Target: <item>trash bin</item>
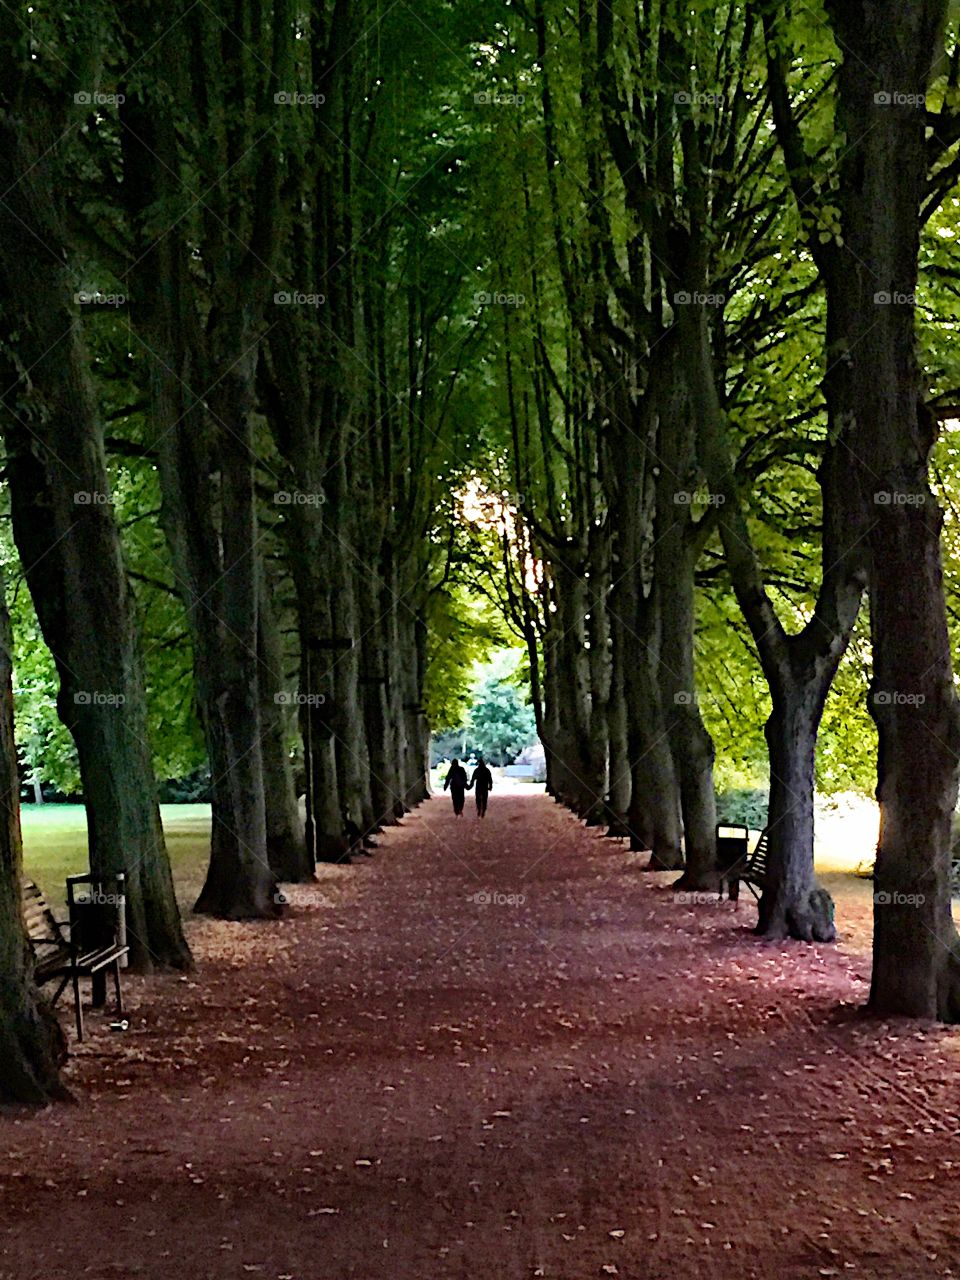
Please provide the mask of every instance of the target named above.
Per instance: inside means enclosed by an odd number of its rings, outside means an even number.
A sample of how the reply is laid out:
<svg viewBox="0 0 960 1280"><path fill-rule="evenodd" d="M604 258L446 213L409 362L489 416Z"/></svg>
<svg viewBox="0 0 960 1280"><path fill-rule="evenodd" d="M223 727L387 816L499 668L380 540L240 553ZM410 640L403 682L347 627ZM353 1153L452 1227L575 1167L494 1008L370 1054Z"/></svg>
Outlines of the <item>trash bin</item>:
<svg viewBox="0 0 960 1280"><path fill-rule="evenodd" d="M79 953L110 947L115 944L126 946L125 875L121 873L100 876L90 873L66 877L67 897L71 939ZM93 974L93 1006L102 1006L106 1001L106 972ZM128 960L126 955L119 961L122 968L127 967Z"/></svg>

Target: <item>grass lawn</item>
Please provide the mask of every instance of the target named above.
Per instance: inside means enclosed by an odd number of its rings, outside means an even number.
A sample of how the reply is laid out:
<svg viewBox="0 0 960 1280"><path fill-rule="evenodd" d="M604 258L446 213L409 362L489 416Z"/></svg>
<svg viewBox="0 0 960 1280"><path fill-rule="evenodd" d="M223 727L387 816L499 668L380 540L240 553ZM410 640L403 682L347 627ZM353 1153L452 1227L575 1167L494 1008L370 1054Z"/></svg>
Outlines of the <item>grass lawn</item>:
<svg viewBox="0 0 960 1280"><path fill-rule="evenodd" d="M67 875L88 870L86 820L83 806L61 804L25 805L21 809L25 873L39 885L53 905L65 903L65 880ZM209 855L210 809L206 804L161 804L161 814L178 893L183 905L191 905L197 888L202 882Z"/></svg>

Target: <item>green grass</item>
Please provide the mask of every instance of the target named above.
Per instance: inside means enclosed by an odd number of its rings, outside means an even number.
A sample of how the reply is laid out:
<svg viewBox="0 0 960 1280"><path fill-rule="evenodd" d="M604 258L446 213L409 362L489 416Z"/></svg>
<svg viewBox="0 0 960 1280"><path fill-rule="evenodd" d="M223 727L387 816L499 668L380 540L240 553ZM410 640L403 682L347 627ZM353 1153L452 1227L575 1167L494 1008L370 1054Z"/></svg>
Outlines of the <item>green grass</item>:
<svg viewBox="0 0 960 1280"><path fill-rule="evenodd" d="M47 804L39 806L24 805L21 812L25 873L38 884L52 904L61 905L65 900L65 880L68 875L88 870L87 841L85 812L82 805ZM189 901L202 881L209 855L210 809L206 804L161 804L162 821L179 896Z"/></svg>

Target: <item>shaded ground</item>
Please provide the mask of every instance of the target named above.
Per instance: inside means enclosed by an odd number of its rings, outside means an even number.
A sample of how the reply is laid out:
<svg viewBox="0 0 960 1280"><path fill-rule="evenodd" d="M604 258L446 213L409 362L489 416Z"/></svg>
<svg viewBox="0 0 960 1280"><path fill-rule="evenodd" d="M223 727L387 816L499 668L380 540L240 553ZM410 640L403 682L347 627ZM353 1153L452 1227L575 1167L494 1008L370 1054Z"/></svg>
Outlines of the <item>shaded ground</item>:
<svg viewBox="0 0 960 1280"><path fill-rule="evenodd" d="M623 849L588 832L546 798L495 793L487 822L453 818L446 798L432 801L386 838L374 862L324 873L319 885L298 892L288 922L242 926L195 922L190 936L202 966L193 978L127 982L134 1013L130 1033L114 1036L100 1019L69 1069L80 1105L1 1121L0 1277L78 1277L261 1276L290 1280L552 1277L573 1280L612 1274L631 1278L864 1276L905 1278L960 1275L960 1032L863 1019L868 961L845 948L761 947L749 935L752 907L675 904L664 876L643 875Z"/></svg>

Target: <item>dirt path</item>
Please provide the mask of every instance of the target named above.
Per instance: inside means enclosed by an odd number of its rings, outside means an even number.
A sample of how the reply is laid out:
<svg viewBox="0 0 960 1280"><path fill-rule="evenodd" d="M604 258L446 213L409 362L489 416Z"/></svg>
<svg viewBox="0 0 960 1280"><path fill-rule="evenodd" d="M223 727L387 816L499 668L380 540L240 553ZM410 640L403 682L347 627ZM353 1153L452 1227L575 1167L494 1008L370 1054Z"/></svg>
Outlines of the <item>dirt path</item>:
<svg viewBox="0 0 960 1280"><path fill-rule="evenodd" d="M318 886L298 892L290 921L266 926L193 925L193 941L203 964L192 980L131 981L132 1030L115 1036L101 1022L69 1070L80 1104L0 1121L0 1278L74 1280L80 1277L267 1277L271 1280L512 1280L540 1276L562 1280L854 1276L914 1278L960 1275L960 1035L942 1030L872 1023L859 1016L868 964L840 948L763 947L746 933L750 909L674 903L662 876L642 875L620 846L598 838L545 798L494 795L488 820L453 819L447 798L432 801L387 836L374 862L326 873Z"/></svg>

